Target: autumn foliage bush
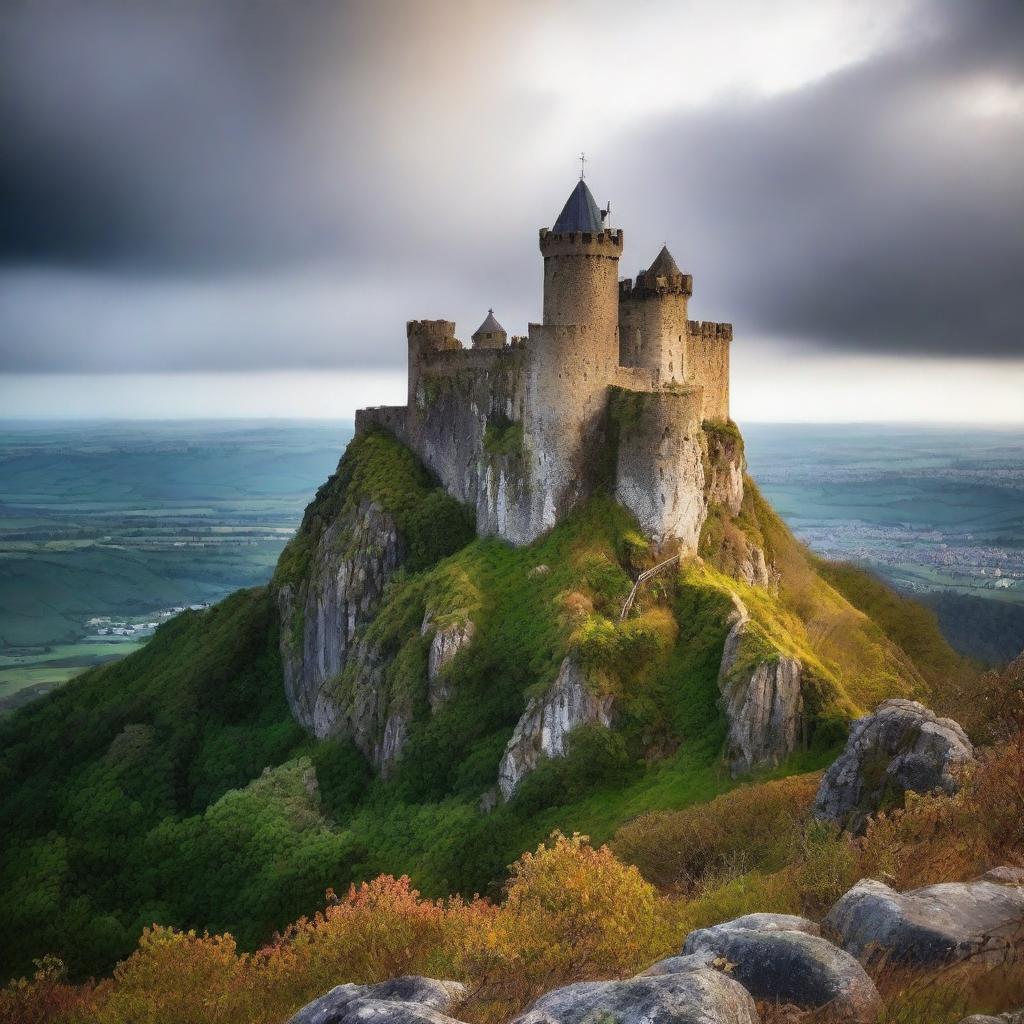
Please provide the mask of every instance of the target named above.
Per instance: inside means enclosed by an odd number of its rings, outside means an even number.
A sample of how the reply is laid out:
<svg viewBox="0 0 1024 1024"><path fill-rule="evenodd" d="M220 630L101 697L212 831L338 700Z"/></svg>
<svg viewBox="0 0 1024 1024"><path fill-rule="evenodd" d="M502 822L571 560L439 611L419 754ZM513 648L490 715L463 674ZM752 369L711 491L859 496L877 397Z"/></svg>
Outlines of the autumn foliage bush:
<svg viewBox="0 0 1024 1024"><path fill-rule="evenodd" d="M408 973L453 978L468 982L472 996L458 1014L469 1022L503 1020L548 988L579 979L631 975L674 948L679 938L672 905L644 880L637 869L616 859L607 847L593 848L585 837L554 834L550 841L516 861L501 905L482 899L424 900L406 878L381 877L350 889L340 900L329 893L325 911L297 922L271 944L253 953L239 952L231 935L206 935L160 927L145 929L135 953L117 966L112 979L99 985L68 986L63 982L59 962L44 964L34 979L17 982L0 991L0 1019L7 1024L41 1024L45 1022L116 1024L272 1024L286 1020L297 1008L341 982L369 983Z"/></svg>
<svg viewBox="0 0 1024 1024"><path fill-rule="evenodd" d="M679 811L646 814L619 829L611 845L617 856L637 866L645 877L661 889L687 895L720 875L738 875L754 869L777 870L793 858L821 777L817 773L740 787L703 805L692 806Z"/></svg>

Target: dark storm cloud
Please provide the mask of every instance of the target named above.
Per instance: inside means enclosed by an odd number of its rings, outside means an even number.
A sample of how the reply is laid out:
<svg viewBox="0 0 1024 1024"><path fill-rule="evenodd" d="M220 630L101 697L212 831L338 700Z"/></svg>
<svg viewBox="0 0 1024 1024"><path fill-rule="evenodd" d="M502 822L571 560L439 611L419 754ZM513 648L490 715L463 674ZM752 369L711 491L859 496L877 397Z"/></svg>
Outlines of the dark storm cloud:
<svg viewBox="0 0 1024 1024"><path fill-rule="evenodd" d="M695 315L733 319L746 337L779 336L833 349L992 356L1021 354L1019 301L1024 263L1024 24L1016 0L927 1L886 51L796 91L760 98L714 100L686 112L662 110L607 129L603 146L550 132L556 97L531 88L520 41L551 11L547 5L253 0L149 2L22 0L0 10L0 370L75 371L399 366L404 357L401 323L414 316L455 316L464 337L491 304L515 331L539 313L539 271L534 230L553 216L571 181L551 180L530 140L551 137L568 152L593 144L592 178L602 200L611 195L627 238L627 274L649 260L664 240L696 278ZM624 51L609 62L608 89L641 56ZM681 40L678 76L689 73Z"/></svg>
<svg viewBox="0 0 1024 1024"><path fill-rule="evenodd" d="M323 62L335 53L325 51L324 41L350 40L342 5L256 2L102 3L73 4L39 1L8 4L0 18L0 192L4 197L0 236L0 259L8 264L46 262L151 271L276 263L335 245L339 220L358 212L338 207L345 195L321 179L309 141L303 137L302 103ZM359 126L351 109L337 109L334 130L351 136L359 153Z"/></svg>
<svg viewBox="0 0 1024 1024"><path fill-rule="evenodd" d="M662 195L663 224L647 250L664 237L681 240L677 257L697 275L695 306L709 315L730 315L745 331L806 340L819 347L912 354L1005 357L1024 356L1021 301L1024 290L1024 5L1016 2L982 2L934 5L900 47L797 92L768 100L744 102L652 124L624 148L643 155L641 195Z"/></svg>

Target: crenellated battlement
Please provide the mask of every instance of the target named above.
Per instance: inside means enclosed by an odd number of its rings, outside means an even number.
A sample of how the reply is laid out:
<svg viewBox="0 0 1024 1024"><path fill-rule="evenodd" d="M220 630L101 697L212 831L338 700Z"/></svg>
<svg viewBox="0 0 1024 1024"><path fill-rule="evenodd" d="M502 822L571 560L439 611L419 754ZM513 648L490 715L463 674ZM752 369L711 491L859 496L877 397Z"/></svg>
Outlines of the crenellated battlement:
<svg viewBox="0 0 1024 1024"><path fill-rule="evenodd" d="M618 259L622 252L624 237L621 229L606 229L595 232L586 231L556 232L543 227L539 232L539 241L540 249L545 258L565 256L595 255Z"/></svg>
<svg viewBox="0 0 1024 1024"><path fill-rule="evenodd" d="M688 274L656 275L641 271L635 280L627 278L619 282L619 301L641 300L670 294L683 295L690 298L693 293L693 276Z"/></svg>
<svg viewBox="0 0 1024 1024"><path fill-rule="evenodd" d="M729 323L724 323L705 321L697 321L689 320L687 326L690 337L713 338L724 341L732 341L733 335L733 325Z"/></svg>
<svg viewBox="0 0 1024 1024"><path fill-rule="evenodd" d="M445 349L462 348L461 343L455 337L455 323L447 320L413 320L406 323L407 339L410 343L417 342L421 348Z"/></svg>

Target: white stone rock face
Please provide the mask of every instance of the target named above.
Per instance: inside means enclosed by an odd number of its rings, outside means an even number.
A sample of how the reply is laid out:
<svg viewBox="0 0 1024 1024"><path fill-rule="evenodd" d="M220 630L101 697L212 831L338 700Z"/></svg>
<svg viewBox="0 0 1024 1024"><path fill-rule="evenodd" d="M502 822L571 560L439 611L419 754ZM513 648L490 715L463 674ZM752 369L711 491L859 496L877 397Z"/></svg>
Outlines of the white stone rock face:
<svg viewBox="0 0 1024 1024"><path fill-rule="evenodd" d="M594 723L609 728L612 723L612 697L596 697L588 687L581 668L571 657L565 657L555 682L543 697L531 699L515 728L499 766L498 784L504 799L510 799L525 775L536 767L542 756L553 757L565 756L567 735L578 726Z"/></svg>
<svg viewBox="0 0 1024 1024"><path fill-rule="evenodd" d="M321 535L312 559L310 573L299 594L287 585L277 593L282 626L280 641L285 691L293 715L304 728L320 739L335 732L341 712L325 687L343 671L358 627L373 617L385 585L405 558L405 550L393 518L374 502L363 501L352 516L330 523Z"/></svg>
<svg viewBox="0 0 1024 1024"><path fill-rule="evenodd" d="M734 776L761 767L775 767L795 751L800 741L804 710L802 691L802 663L797 659L781 655L743 667L743 649L751 624L747 610L737 596L733 595L734 610L730 617L732 625L725 642L718 681L723 706L729 722L726 756Z"/></svg>
<svg viewBox="0 0 1024 1024"><path fill-rule="evenodd" d="M956 770L975 761L973 747L960 725L951 719L940 718L919 702L902 699L890 699L879 705L875 711L854 723L844 752L828 769L820 785L813 811L818 819L832 821L853 832L859 832L883 799L906 791L954 793L957 789Z"/></svg>
<svg viewBox="0 0 1024 1024"><path fill-rule="evenodd" d="M472 643L476 630L474 622L468 619L435 629L429 610L424 618L420 633L425 635L433 629L434 633L428 655L428 698L432 712L436 712L451 697L445 676L445 670L460 651L466 648Z"/></svg>

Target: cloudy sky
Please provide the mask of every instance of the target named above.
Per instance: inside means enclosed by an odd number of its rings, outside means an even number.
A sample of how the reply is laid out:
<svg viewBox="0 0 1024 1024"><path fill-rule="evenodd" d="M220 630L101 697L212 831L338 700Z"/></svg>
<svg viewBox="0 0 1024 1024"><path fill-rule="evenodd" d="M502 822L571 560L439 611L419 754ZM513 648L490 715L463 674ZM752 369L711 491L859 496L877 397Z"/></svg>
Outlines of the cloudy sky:
<svg viewBox="0 0 1024 1024"><path fill-rule="evenodd" d="M692 316L735 323L733 401L737 420L920 420L1024 421L1024 7L1022 0L747 0L678 2L365 0L7 0L0 13L0 416L350 415L357 405L401 400L404 390L404 321L414 317L450 317L467 338L491 306L512 334L539 318L541 265L535 231L551 223L578 175L577 153L586 150L588 183L626 235L623 277L650 263L664 241L695 282Z"/></svg>

